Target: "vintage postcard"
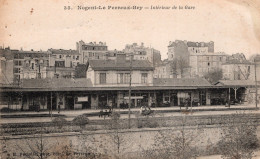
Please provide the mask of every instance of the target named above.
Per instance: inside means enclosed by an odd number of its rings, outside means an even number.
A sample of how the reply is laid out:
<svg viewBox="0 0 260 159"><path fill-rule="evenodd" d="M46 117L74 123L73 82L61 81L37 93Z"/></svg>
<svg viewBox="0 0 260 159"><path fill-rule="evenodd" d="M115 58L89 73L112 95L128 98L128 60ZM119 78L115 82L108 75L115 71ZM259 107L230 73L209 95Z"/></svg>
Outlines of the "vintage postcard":
<svg viewBox="0 0 260 159"><path fill-rule="evenodd" d="M7 159L33 158L68 159L86 158L97 159L195 159L255 159L260 158L260 41L260 0L93 0L0 0L0 158Z"/></svg>

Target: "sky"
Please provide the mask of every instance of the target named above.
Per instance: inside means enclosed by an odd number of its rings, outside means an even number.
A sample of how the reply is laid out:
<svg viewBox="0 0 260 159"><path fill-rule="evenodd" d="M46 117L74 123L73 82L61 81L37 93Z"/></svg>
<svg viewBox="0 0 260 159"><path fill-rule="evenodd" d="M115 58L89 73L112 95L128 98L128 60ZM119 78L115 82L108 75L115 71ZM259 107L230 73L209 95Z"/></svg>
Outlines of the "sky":
<svg viewBox="0 0 260 159"><path fill-rule="evenodd" d="M214 41L215 45L215 52L226 52L227 54L240 53L244 53L247 57L260 52L260 3L256 0L250 0L246 3L241 0L139 0L77 0L73 1L67 0L41 0L37 1L33 0L0 0L0 45L5 47L10 46L11 49L36 50L46 50L50 48L60 49L76 49L76 42L82 40L85 42L101 41L106 42L109 50L122 50L126 44L139 43L144 42L144 46L150 46L160 51L163 59L167 58L167 48L169 41L182 40L204 42ZM133 6L148 7L157 6L194 6L196 9L155 10L157 9L127 10L90 10L86 11L77 9L78 6ZM64 6L70 6L74 10L64 10Z"/></svg>

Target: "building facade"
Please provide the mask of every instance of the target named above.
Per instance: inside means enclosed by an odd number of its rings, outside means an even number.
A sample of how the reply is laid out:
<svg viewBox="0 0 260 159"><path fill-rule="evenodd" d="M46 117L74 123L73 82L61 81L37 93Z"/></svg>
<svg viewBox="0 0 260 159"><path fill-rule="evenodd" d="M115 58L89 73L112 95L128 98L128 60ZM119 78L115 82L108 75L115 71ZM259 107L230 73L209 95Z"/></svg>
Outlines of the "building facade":
<svg viewBox="0 0 260 159"><path fill-rule="evenodd" d="M155 65L154 76L154 78L177 78L177 73L176 69L172 68L174 67L172 61L168 61L167 59L163 61L159 64Z"/></svg>
<svg viewBox="0 0 260 159"><path fill-rule="evenodd" d="M131 70L132 78L131 82L133 86L140 85L147 86L152 85L153 81L153 71L154 69L151 63L146 60L133 60L131 61L126 59L126 54L117 54L117 59L115 60L90 60L89 63L89 67L87 71L87 78L89 78L95 86L99 86L100 87L105 86L109 86L114 87L112 86L117 85L128 86L130 82L130 68Z"/></svg>
<svg viewBox="0 0 260 159"><path fill-rule="evenodd" d="M123 52L127 54L128 60L129 58L129 54L133 54L133 59L138 60L147 60L154 65L155 65L161 62L161 58L160 51L157 50L153 48L149 47L145 47L143 42L141 45L136 44L138 43L134 43L132 44L127 44L123 50Z"/></svg>
<svg viewBox="0 0 260 159"><path fill-rule="evenodd" d="M77 49L80 55L80 62L81 64L85 64L89 61L88 60L94 59L99 60L97 59L105 60L107 57L108 48L105 42L101 42L97 43L95 42L85 43L85 42L81 40L82 41L77 42Z"/></svg>
<svg viewBox="0 0 260 159"><path fill-rule="evenodd" d="M75 69L80 63L80 57L81 57L78 51L77 50L73 50L55 49L49 49L48 52L50 52L49 64L50 65L43 70L46 71L46 75L45 78L74 78L75 76Z"/></svg>
<svg viewBox="0 0 260 159"><path fill-rule="evenodd" d="M168 47L168 51L167 56L168 54L168 60L171 61L177 58L183 58L188 59L190 54L193 53L203 53L214 52L214 42L211 41L207 43L205 42L194 42L183 40L185 41L180 40L176 40L174 41L170 41Z"/></svg>
<svg viewBox="0 0 260 159"><path fill-rule="evenodd" d="M190 54L190 61L191 73L191 77L197 77L195 76L201 77L210 72L223 69L222 68L222 64L226 62L228 57L228 55L222 52L215 53L211 52L209 54L206 50L206 52L200 52L196 53L192 52Z"/></svg>
<svg viewBox="0 0 260 159"><path fill-rule="evenodd" d="M0 84L4 85L13 83L13 60L8 60L4 57L0 57L0 68L1 66L0 71L1 75L0 76Z"/></svg>
<svg viewBox="0 0 260 159"><path fill-rule="evenodd" d="M241 61L234 59L230 59L232 60L229 60L225 63L222 64L223 78L229 80L254 80L255 76L255 65L252 63L246 60Z"/></svg>
<svg viewBox="0 0 260 159"><path fill-rule="evenodd" d="M22 79L32 79L41 78L45 76L46 76L46 72L42 70L44 69L44 68L49 66L49 57L50 53L45 51L36 51L30 50L32 51L26 51L21 50L17 51L12 51L12 52L14 56L13 62L14 66L13 67L14 81L18 82Z"/></svg>

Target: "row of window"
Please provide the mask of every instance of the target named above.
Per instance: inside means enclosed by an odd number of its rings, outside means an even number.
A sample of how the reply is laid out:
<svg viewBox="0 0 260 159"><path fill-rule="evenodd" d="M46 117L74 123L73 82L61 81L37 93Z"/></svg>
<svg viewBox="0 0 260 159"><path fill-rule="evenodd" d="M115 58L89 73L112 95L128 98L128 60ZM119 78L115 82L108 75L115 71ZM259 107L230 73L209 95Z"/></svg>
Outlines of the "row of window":
<svg viewBox="0 0 260 159"><path fill-rule="evenodd" d="M198 56L198 61L225 61L226 59L226 57L218 56Z"/></svg>
<svg viewBox="0 0 260 159"><path fill-rule="evenodd" d="M130 82L130 73L118 73L117 76L117 83L120 84L125 84Z"/></svg>
<svg viewBox="0 0 260 159"><path fill-rule="evenodd" d="M126 84L130 83L130 73L118 73L117 76L117 83L120 84ZM100 76L99 81L100 84L106 84L107 82L106 77L106 73L100 73L99 76ZM141 73L141 83L143 84L148 83L148 74L146 73Z"/></svg>
<svg viewBox="0 0 260 159"><path fill-rule="evenodd" d="M34 54L14 54L14 58L17 59L24 59L25 57L38 58L44 57L48 57L48 54L44 54L36 53Z"/></svg>
<svg viewBox="0 0 260 159"><path fill-rule="evenodd" d="M92 59L99 59L104 56L101 54L90 52L89 51L88 57ZM87 58L86 56L85 58Z"/></svg>
<svg viewBox="0 0 260 159"><path fill-rule="evenodd" d="M101 47L93 46L95 47L91 46L83 46L83 50L107 50L107 47Z"/></svg>
<svg viewBox="0 0 260 159"><path fill-rule="evenodd" d="M217 67L221 64L218 62L200 62L199 64L198 62L198 67L207 67L214 66L212 67Z"/></svg>
<svg viewBox="0 0 260 159"><path fill-rule="evenodd" d="M65 57L67 55L56 55L56 58L60 58L60 59ZM75 61L75 59L78 60L79 60L79 56L75 56L73 55L72 57Z"/></svg>

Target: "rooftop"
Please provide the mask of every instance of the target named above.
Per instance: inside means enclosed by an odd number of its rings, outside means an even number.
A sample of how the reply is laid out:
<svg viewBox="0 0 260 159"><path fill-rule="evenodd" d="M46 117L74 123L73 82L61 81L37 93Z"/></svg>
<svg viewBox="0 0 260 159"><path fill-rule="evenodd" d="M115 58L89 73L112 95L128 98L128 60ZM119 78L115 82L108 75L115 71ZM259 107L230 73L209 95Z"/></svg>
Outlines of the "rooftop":
<svg viewBox="0 0 260 159"><path fill-rule="evenodd" d="M97 42L99 43L95 42L92 42L86 43L83 41L82 40L82 45L86 45L95 46L107 46L106 43L107 42Z"/></svg>
<svg viewBox="0 0 260 159"><path fill-rule="evenodd" d="M213 41L207 42L209 43L203 42L194 42L183 40L185 41L181 40L176 40L172 42L171 40L168 47L174 47L178 44L183 44L187 46L188 47L209 47L210 45L214 45L214 42Z"/></svg>
<svg viewBox="0 0 260 159"><path fill-rule="evenodd" d="M12 50L12 52L22 54L49 54L49 52L47 51L36 51L32 50L28 51L20 50Z"/></svg>
<svg viewBox="0 0 260 159"><path fill-rule="evenodd" d="M230 64L254 64L250 62L251 61L245 60L231 59L229 60L222 64L225 64L223 65Z"/></svg>
<svg viewBox="0 0 260 159"><path fill-rule="evenodd" d="M125 62L118 62L115 60L89 60L89 66L94 70L113 70L130 70L130 60L126 60ZM133 60L132 63L132 69L135 70L143 70L152 71L154 69L152 65L149 61L141 60Z"/></svg>
<svg viewBox="0 0 260 159"><path fill-rule="evenodd" d="M190 86L199 87L207 87L212 86L206 79L202 78L158 78L154 79L154 86L168 86L185 87L192 87Z"/></svg>
<svg viewBox="0 0 260 159"><path fill-rule="evenodd" d="M215 85L222 86L235 86L239 87L244 86L255 86L255 81L249 80L219 80L219 81L215 83ZM259 85L259 82L258 83Z"/></svg>
<svg viewBox="0 0 260 159"><path fill-rule="evenodd" d="M24 88L76 88L87 87L91 87L93 86L90 80L90 79L83 78L75 79L55 78L51 79L23 79L21 83L21 86Z"/></svg>
<svg viewBox="0 0 260 159"><path fill-rule="evenodd" d="M58 49L51 49L47 50L49 51L53 54L59 54L74 55L79 55L79 52L76 50L72 50Z"/></svg>
<svg viewBox="0 0 260 159"><path fill-rule="evenodd" d="M230 56L224 52L208 52L206 53L191 53L190 56Z"/></svg>

